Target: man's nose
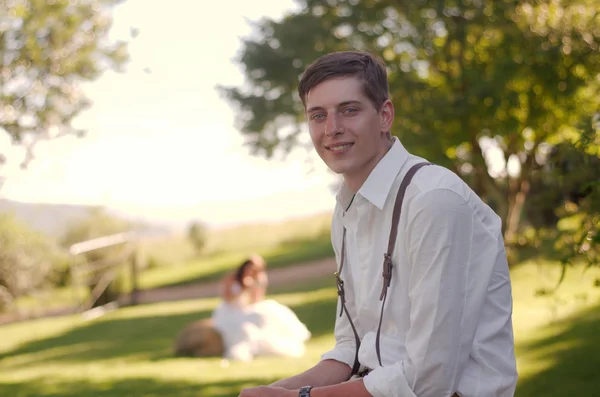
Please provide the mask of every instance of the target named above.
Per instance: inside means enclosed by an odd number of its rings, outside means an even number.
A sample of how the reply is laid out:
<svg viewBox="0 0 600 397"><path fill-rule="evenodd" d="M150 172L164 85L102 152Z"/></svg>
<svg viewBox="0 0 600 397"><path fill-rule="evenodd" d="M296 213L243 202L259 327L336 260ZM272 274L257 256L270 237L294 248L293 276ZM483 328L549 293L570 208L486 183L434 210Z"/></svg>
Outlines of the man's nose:
<svg viewBox="0 0 600 397"><path fill-rule="evenodd" d="M341 134L343 134L344 129L343 128L343 124L338 114L335 114L328 116L326 126L326 135L329 136L335 136Z"/></svg>

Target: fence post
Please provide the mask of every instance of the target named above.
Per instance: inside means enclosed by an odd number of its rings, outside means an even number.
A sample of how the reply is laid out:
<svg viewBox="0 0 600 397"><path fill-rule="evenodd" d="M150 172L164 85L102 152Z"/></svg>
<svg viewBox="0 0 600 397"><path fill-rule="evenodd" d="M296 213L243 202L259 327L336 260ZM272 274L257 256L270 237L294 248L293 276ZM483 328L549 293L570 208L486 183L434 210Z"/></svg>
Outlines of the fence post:
<svg viewBox="0 0 600 397"><path fill-rule="evenodd" d="M129 258L132 261L131 266L133 289L130 299L132 304L137 303L137 279L138 275L136 263L136 247L138 243L138 237L136 232L123 232L80 242L70 246L69 251L71 255L72 264L71 271L73 280L78 280L73 283L75 291L79 285L78 279L81 276L79 266L87 266L87 272L90 273L100 269L104 270L104 274L100 275L98 284L92 288L90 302L83 303L78 307L80 311L84 311L89 310L114 279L118 273L116 268L123 268ZM82 264L75 264L75 257L84 253L117 245L126 244L128 243L132 244L131 251L126 247L126 253L116 260L120 265L107 265L107 258L91 262L84 261ZM87 282L85 284L89 286Z"/></svg>
<svg viewBox="0 0 600 397"><path fill-rule="evenodd" d="M69 259L70 263L70 273L72 290L72 294L75 305L75 310L83 305L84 298L81 297L80 285L79 274L75 257L74 255L71 255Z"/></svg>
<svg viewBox="0 0 600 397"><path fill-rule="evenodd" d="M131 258L131 268L132 288L130 296L130 305L136 305L138 301L138 265L137 267L138 258L137 251L133 251Z"/></svg>

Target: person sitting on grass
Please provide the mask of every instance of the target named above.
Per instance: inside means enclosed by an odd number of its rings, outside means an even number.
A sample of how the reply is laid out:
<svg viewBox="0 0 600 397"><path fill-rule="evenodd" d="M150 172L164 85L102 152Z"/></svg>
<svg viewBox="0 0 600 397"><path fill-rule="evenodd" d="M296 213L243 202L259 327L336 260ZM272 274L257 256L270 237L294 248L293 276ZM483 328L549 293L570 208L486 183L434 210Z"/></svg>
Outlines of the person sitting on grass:
<svg viewBox="0 0 600 397"><path fill-rule="evenodd" d="M221 284L221 302L215 309L212 316L215 328L221 333L224 343L224 357L236 360L249 361L258 355L274 355L292 357L301 357L305 351L305 342L310 338L311 333L291 309L271 299L265 299L268 282L265 259L258 255L252 255L236 269L225 276Z"/></svg>

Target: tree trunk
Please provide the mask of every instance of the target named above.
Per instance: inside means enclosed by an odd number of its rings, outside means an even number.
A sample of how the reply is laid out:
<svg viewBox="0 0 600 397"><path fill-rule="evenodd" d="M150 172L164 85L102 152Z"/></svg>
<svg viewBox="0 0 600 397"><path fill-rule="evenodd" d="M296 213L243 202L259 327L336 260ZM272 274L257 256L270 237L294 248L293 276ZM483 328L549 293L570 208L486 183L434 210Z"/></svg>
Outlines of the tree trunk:
<svg viewBox="0 0 600 397"><path fill-rule="evenodd" d="M481 197L487 197L493 200L496 205L495 210L502 220L503 234L509 212L509 204L503 188L498 183L498 181L491 177L488 172L487 165L480 146L475 134L472 134L471 142L472 148L472 165L475 171L477 182L476 186L474 190ZM475 190L478 186L480 191Z"/></svg>
<svg viewBox="0 0 600 397"><path fill-rule="evenodd" d="M516 181L517 186L514 190L512 189L509 197L508 216L506 222L506 227L504 233L504 237L506 244L513 245L517 243L519 228L522 214L529 191L530 185L529 178L520 178L520 181Z"/></svg>
<svg viewBox="0 0 600 397"><path fill-rule="evenodd" d="M535 160L533 154L529 154L523 163L519 177L512 181L509 186L509 195L508 200L509 206L508 211L507 224L504 233L505 244L511 246L517 243L520 224L523 211L530 189L530 183ZM531 152L534 153L537 148L537 143Z"/></svg>
<svg viewBox="0 0 600 397"><path fill-rule="evenodd" d="M495 204L495 210L498 215L501 219L502 229L502 233L504 234L506 228L507 220L509 216L510 208L509 202L503 189L500 188L495 180L487 173L487 169L482 169L480 173L482 179L482 183L488 196L493 199L493 201ZM485 175L481 174L485 173Z"/></svg>

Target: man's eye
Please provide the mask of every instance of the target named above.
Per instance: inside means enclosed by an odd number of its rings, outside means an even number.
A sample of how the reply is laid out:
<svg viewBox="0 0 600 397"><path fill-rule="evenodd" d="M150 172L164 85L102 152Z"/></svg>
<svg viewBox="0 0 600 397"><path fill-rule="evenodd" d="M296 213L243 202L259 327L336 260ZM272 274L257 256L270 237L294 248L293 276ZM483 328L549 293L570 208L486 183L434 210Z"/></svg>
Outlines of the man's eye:
<svg viewBox="0 0 600 397"><path fill-rule="evenodd" d="M347 108L342 111L344 112L342 113L349 114L357 112L357 109L353 108Z"/></svg>
<svg viewBox="0 0 600 397"><path fill-rule="evenodd" d="M315 115L311 116L311 120L315 120L316 121L320 120L324 118L324 115L322 114L313 114Z"/></svg>

